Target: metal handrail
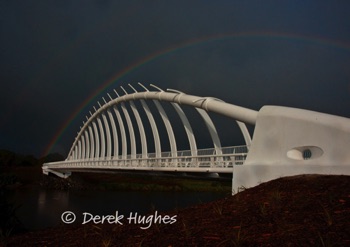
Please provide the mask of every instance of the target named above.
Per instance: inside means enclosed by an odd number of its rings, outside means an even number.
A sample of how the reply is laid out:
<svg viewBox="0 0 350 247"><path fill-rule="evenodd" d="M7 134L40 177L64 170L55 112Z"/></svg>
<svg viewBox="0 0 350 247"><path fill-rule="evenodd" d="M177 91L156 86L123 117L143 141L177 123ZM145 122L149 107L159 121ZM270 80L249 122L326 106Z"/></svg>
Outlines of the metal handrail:
<svg viewBox="0 0 350 247"><path fill-rule="evenodd" d="M247 155L248 150L247 146L233 146L229 147L222 147L222 154L215 154L215 148L201 149L196 151L198 151L196 156L186 155L192 153L188 150L178 151L177 156L173 157L171 156L171 152L162 152L161 157L157 157L152 153L145 158L139 155L132 159L129 154L126 159L121 159L120 155L116 160L113 156L110 160L105 157L100 158L73 160L67 160L59 162L54 162L43 164L50 168L62 168L77 167L97 168L101 167L122 168L128 167L129 168L142 168L149 167L147 168L156 167L182 167L201 168L206 167L215 168L219 167L226 168L231 168L235 165L242 165Z"/></svg>

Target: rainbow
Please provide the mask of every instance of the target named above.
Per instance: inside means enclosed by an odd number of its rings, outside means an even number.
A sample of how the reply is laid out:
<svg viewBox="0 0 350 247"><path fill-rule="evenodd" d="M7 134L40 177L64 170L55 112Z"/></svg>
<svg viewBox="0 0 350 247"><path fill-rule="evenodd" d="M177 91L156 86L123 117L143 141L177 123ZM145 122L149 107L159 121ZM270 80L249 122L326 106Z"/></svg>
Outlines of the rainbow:
<svg viewBox="0 0 350 247"><path fill-rule="evenodd" d="M188 40L157 51L134 62L115 74L103 83L80 104L69 116L64 122L52 138L46 148L45 148L42 156L47 155L58 141L59 141L65 131L70 125L77 115L102 92L111 85L142 66L150 62L181 50L193 47L200 44L232 39L249 38L267 38L284 40L288 40L308 42L324 46L328 46L339 49L350 51L350 44L343 42L322 38L286 33L260 32L242 32L240 33L231 33L219 34Z"/></svg>

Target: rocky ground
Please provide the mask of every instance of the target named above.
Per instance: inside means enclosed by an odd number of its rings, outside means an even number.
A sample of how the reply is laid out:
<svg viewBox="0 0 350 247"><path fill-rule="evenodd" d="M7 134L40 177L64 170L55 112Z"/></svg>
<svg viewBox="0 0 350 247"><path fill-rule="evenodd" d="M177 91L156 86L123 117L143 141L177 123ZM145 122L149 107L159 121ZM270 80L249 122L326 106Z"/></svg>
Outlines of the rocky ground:
<svg viewBox="0 0 350 247"><path fill-rule="evenodd" d="M124 220L123 225L115 224L88 224L76 226L65 225L60 227L22 234L13 236L4 242L7 246L350 246L350 176L302 175L277 179L243 191L234 196L230 196L218 201L200 204L186 209L169 212L156 212L163 217L167 215L177 221L172 224L170 219L160 223L152 224L149 228L145 229L149 224L129 224ZM156 216L155 212L150 215Z"/></svg>

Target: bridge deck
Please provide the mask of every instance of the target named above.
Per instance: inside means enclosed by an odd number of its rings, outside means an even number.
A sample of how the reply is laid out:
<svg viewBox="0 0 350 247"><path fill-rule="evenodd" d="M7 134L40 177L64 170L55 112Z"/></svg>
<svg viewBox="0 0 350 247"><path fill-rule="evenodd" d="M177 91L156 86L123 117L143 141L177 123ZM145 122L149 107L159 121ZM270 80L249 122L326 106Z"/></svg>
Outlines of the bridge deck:
<svg viewBox="0 0 350 247"><path fill-rule="evenodd" d="M122 159L121 156L117 157L112 157L111 159L101 158L77 160L68 160L57 162L45 163L43 166L43 171L46 175L49 172L69 172L73 170L91 169L118 170L160 171L185 172L203 172L232 173L233 165L242 165L245 160L248 151L247 146L237 146L233 147L224 147L219 150L214 148L197 150L197 155L192 156L191 150L182 151L178 151L176 156L171 154L171 152L162 152L160 157L156 157L155 154L148 154L148 157L144 158L139 155L133 159L129 156L125 159Z"/></svg>

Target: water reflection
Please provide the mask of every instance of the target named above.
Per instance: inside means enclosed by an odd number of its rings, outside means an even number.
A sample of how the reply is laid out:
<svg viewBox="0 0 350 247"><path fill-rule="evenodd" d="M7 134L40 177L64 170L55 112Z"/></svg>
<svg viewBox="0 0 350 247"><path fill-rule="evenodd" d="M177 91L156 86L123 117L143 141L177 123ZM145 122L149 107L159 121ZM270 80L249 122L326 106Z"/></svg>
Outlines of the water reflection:
<svg viewBox="0 0 350 247"><path fill-rule="evenodd" d="M152 192L132 191L128 192L118 191L73 191L75 192L46 190L39 187L16 191L12 196L11 200L20 206L17 213L18 217L27 229L41 229L56 226L62 224L61 219L61 214L67 210L74 212L77 216L77 223L81 223L83 213L88 212L95 215L100 215L113 214L117 211L124 215L134 211L143 214L149 213L153 210L164 211L185 207L191 205L214 200L224 197L227 193L209 192Z"/></svg>
<svg viewBox="0 0 350 247"><path fill-rule="evenodd" d="M36 205L33 205L33 210L36 206L37 210L36 219L32 218L32 220L37 220L37 223L29 223L27 227L36 229L39 228L57 225L57 216L61 214L63 209L67 209L69 206L69 191L47 191L39 188L37 197L38 199ZM32 216L28 215L24 217L27 218L35 217L35 213ZM32 206L26 204L24 208L31 208Z"/></svg>

